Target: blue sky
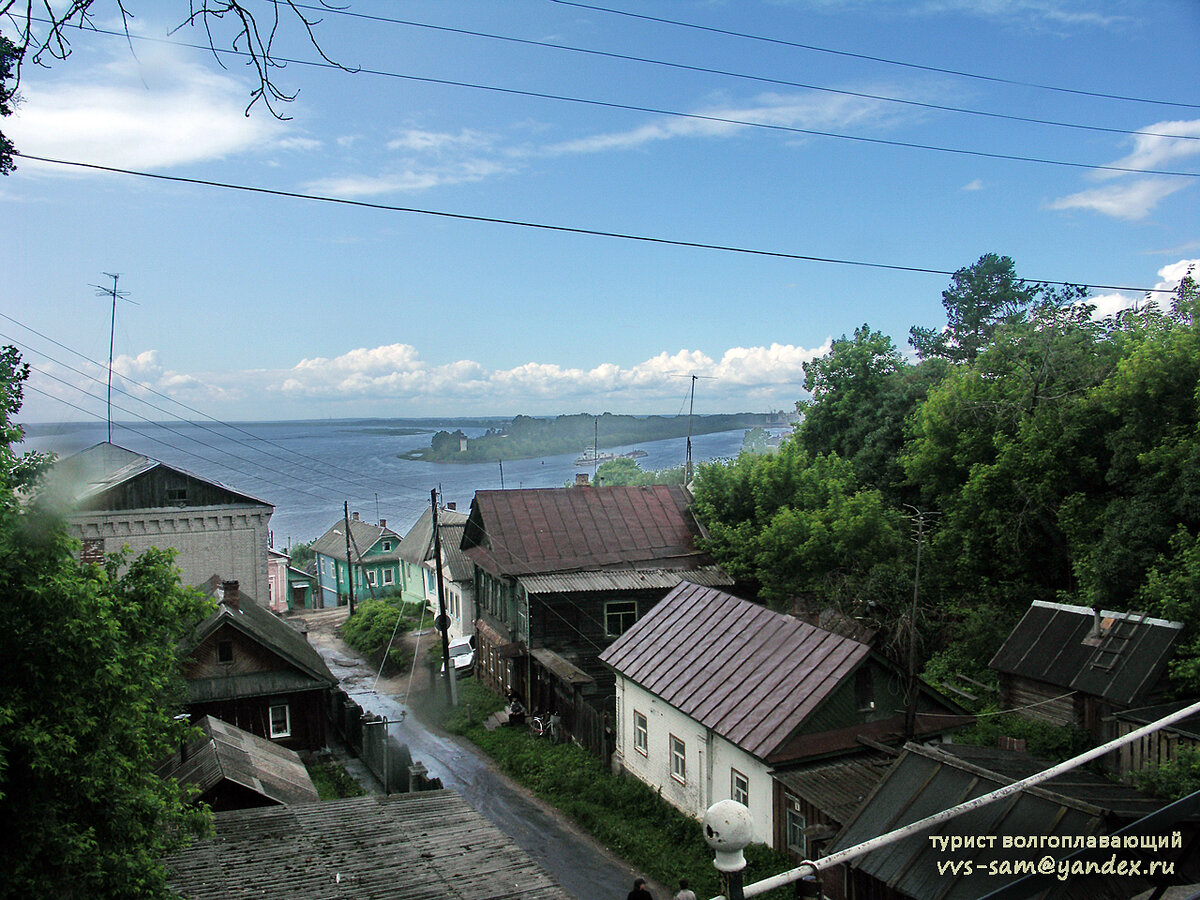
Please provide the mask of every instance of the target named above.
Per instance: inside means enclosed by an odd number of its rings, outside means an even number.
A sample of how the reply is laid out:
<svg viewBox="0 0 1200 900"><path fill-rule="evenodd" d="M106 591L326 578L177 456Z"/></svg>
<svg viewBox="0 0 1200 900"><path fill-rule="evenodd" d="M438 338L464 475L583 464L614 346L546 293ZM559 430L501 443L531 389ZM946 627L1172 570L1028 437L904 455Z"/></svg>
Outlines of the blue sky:
<svg viewBox="0 0 1200 900"><path fill-rule="evenodd" d="M865 321L906 349L909 326L945 324L940 295L953 271L989 252L1010 255L1027 278L1137 288L1169 287L1200 254L1200 6L1190 0L929 0L925 2L610 0L609 8L694 24L710 31L548 0L401 2L351 0L349 14L325 12L314 30L324 53L357 73L291 63L274 74L281 89L299 92L277 121L260 103L244 116L253 79L239 59L216 63L201 29L179 26L184 2L136 3L129 41L107 0L97 0L95 25L119 34L75 32L70 57L48 69L25 67L18 113L0 124L25 155L426 211L407 212L253 193L20 160L18 172L0 181L0 342L18 342L34 369L23 417L27 422L103 417L110 306L94 290L114 271L134 304L119 305L115 337L120 405L149 420L166 418L139 398L195 419L166 397L223 420L584 412L679 413L695 372L698 413L788 408L803 395L803 364ZM295 21L284 19L275 50L296 61L319 59ZM573 233L559 227L769 252L781 257ZM1104 311L1140 300L1140 291L1095 290ZM930 274L788 256L935 270ZM218 47L233 39L226 22L214 25ZM462 217L512 220L556 228L528 228Z"/></svg>

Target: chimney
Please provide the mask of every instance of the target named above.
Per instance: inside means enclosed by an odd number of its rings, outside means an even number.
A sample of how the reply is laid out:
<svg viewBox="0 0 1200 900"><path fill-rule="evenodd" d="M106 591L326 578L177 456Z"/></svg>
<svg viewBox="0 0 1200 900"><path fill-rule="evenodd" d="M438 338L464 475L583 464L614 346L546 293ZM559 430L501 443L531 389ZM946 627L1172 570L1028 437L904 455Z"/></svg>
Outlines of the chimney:
<svg viewBox="0 0 1200 900"><path fill-rule="evenodd" d="M359 521L359 513L357 512L352 512L351 515L352 521L356 521L355 522Z"/></svg>
<svg viewBox="0 0 1200 900"><path fill-rule="evenodd" d="M581 486L589 486L589 477L587 473L577 473L575 477L575 486L579 487Z"/></svg>
<svg viewBox="0 0 1200 900"><path fill-rule="evenodd" d="M384 518L380 518L378 523L380 528L386 528L386 519Z"/></svg>
<svg viewBox="0 0 1200 900"><path fill-rule="evenodd" d="M221 591L222 593L221 602L228 607L232 609L239 609L239 581L235 580L223 580L221 584Z"/></svg>

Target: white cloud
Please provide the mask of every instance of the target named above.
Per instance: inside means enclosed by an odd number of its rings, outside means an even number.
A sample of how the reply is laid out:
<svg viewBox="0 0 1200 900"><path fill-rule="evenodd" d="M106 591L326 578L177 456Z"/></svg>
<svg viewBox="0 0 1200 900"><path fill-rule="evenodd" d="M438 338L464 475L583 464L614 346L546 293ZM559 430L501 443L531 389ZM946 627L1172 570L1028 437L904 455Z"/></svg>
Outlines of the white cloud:
<svg viewBox="0 0 1200 900"><path fill-rule="evenodd" d="M304 186L307 191L341 197L353 198L403 192L417 192L441 186L477 182L489 177L511 171L511 167L498 162L484 159L472 159L455 162L426 165L414 160L407 161L402 167L392 168L379 175L356 175L334 176L309 182Z"/></svg>
<svg viewBox="0 0 1200 900"><path fill-rule="evenodd" d="M126 52L106 65L81 73L71 68L71 80L40 82L28 75L22 86L23 101L4 129L23 152L34 155L127 168L160 169L203 161L275 145L285 134L285 125L267 114L244 116L248 95L245 85L226 75L210 71L167 47L140 48L136 59Z"/></svg>
<svg viewBox="0 0 1200 900"><path fill-rule="evenodd" d="M1178 160L1200 154L1200 134L1200 119L1187 121L1165 121L1149 126L1134 137L1134 150L1126 156L1112 163L1113 167L1130 168L1141 170L1159 169ZM1122 173L1105 170L1099 170L1093 174L1098 178L1120 177ZM1167 137L1162 135L1177 135L1180 137Z"/></svg>
<svg viewBox="0 0 1200 900"><path fill-rule="evenodd" d="M969 192L979 191L984 189L984 184L982 180L978 179L975 179L968 183L961 188L962 191Z"/></svg>
<svg viewBox="0 0 1200 900"><path fill-rule="evenodd" d="M1087 190L1058 199L1049 204L1049 208L1057 210L1086 209L1116 218L1131 220L1143 219L1163 199L1187 186L1187 182L1182 179L1158 177L1141 179L1115 185Z"/></svg>
<svg viewBox="0 0 1200 900"><path fill-rule="evenodd" d="M405 150L419 152L438 152L466 147L473 149L487 147L493 143L493 139L483 133L468 129L464 129L457 134L434 132L417 129L409 129L401 132L399 136L386 143L389 150Z"/></svg>
<svg viewBox="0 0 1200 900"><path fill-rule="evenodd" d="M1182 259L1177 262L1160 268L1157 273L1159 280L1154 286L1154 293L1149 295L1149 299L1164 306L1169 302L1161 291L1174 291L1179 285L1184 276L1190 271L1194 275L1200 272L1200 259ZM1098 319L1115 314L1125 309L1147 304L1147 295L1128 296L1120 293L1112 293L1089 297L1086 302L1096 306L1094 317Z"/></svg>

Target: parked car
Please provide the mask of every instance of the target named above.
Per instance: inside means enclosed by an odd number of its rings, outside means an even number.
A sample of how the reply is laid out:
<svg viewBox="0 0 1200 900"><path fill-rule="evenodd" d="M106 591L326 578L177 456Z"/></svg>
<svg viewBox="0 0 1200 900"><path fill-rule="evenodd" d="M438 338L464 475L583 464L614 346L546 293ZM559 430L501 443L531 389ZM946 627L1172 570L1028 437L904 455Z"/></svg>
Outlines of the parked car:
<svg viewBox="0 0 1200 900"><path fill-rule="evenodd" d="M466 637L455 638L449 642L449 656L454 668L457 677L462 678L473 674L474 652L474 636ZM441 671L445 675L445 666L444 662Z"/></svg>

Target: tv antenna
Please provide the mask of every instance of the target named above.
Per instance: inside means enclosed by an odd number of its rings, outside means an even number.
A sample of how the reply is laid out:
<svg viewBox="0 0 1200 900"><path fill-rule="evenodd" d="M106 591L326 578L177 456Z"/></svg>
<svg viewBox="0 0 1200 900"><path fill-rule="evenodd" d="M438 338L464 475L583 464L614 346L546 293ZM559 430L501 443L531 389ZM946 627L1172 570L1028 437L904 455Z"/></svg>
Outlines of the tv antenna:
<svg viewBox="0 0 1200 900"><path fill-rule="evenodd" d="M106 276L112 279L112 284L111 288L98 285L92 285L97 291L96 296L109 296L112 300L112 309L110 325L110 348L108 364L107 405L107 441L111 444L112 432L111 398L112 388L113 355L115 332L115 320L117 299L123 300L134 305L138 305L135 301L129 300L128 291L118 290L119 273L106 273Z"/></svg>

